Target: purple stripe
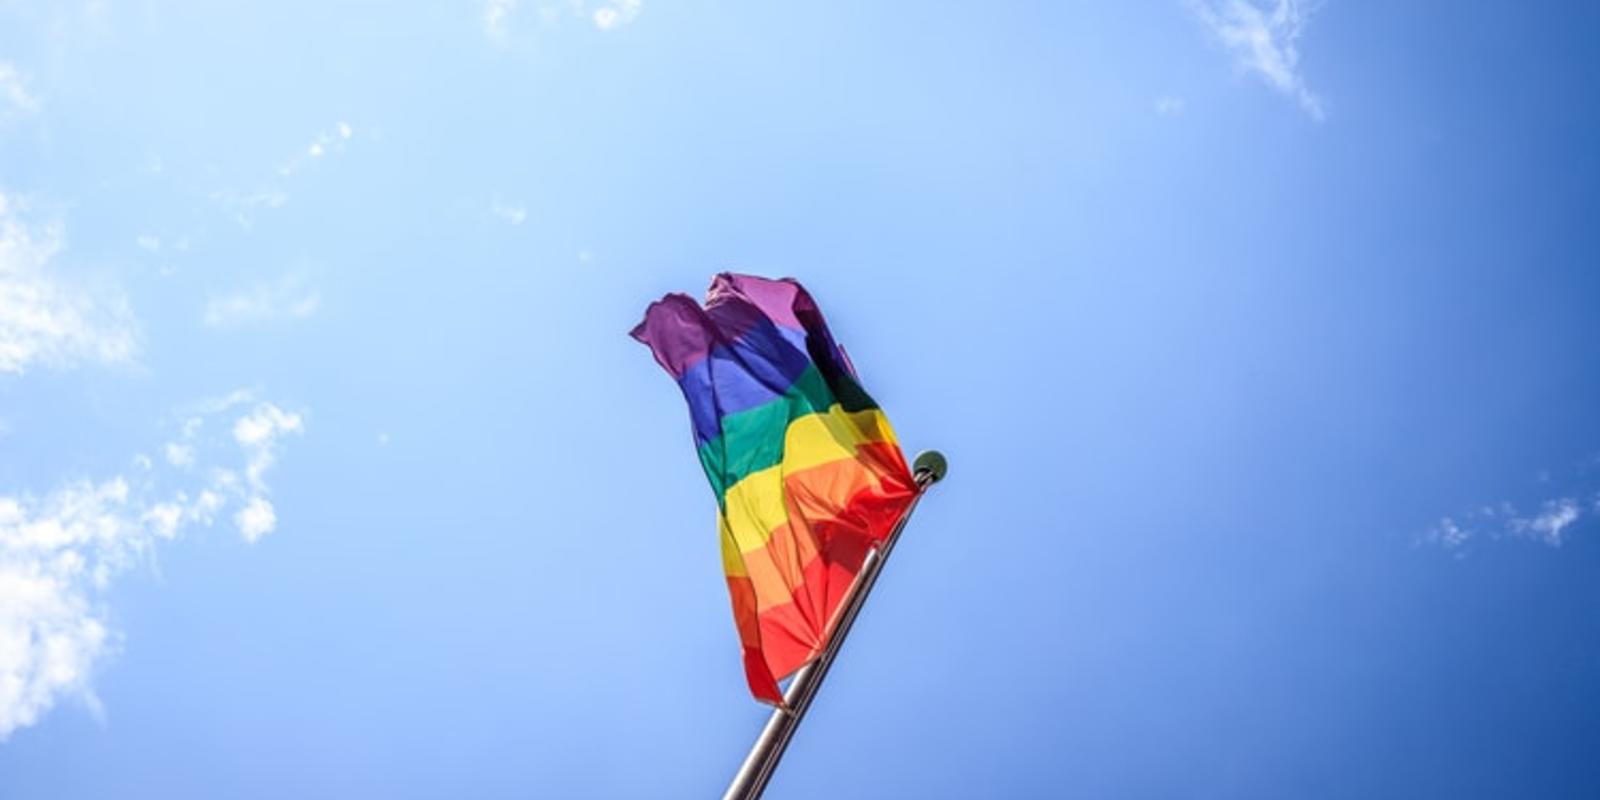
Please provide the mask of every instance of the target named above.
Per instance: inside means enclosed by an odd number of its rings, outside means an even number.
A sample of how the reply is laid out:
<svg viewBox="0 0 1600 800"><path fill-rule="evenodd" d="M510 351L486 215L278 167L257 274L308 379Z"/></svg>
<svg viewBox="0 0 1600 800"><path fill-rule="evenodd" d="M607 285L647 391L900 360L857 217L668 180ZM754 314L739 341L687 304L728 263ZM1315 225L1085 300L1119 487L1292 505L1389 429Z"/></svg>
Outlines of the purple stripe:
<svg viewBox="0 0 1600 800"><path fill-rule="evenodd" d="M647 308L644 318L629 334L649 347L659 364L676 379L681 378L689 364L705 358L715 344L718 334L710 319L694 300L680 292L667 295Z"/></svg>
<svg viewBox="0 0 1600 800"><path fill-rule="evenodd" d="M705 358L716 345L728 343L760 324L767 323L801 333L807 329L796 314L816 310L808 294L791 279L775 280L723 273L714 277L703 309L688 295L677 293L669 294L647 308L644 318L631 332L632 337L651 347L659 363L675 378L680 378L690 365Z"/></svg>
<svg viewBox="0 0 1600 800"><path fill-rule="evenodd" d="M724 272L713 277L704 308L685 294L670 294L649 306L643 320L630 334L651 348L656 360L674 377L688 400L697 440L703 443L719 435L721 417L753 408L781 396L812 362L807 345L808 336L819 336L825 372L853 371L835 345L818 308L804 288L791 279L774 280Z"/></svg>
<svg viewBox="0 0 1600 800"><path fill-rule="evenodd" d="M776 325L797 330L804 328L795 312L805 291L795 280L786 278L777 280L729 273L722 273L715 276L707 292L707 309L717 306L726 297L740 298L758 310ZM805 296L805 302L810 303L809 296Z"/></svg>
<svg viewBox="0 0 1600 800"><path fill-rule="evenodd" d="M736 298L755 308L781 326L805 331L821 343L820 354L829 363L817 365L826 372L856 374L853 366L841 347L835 342L818 306L805 288L792 278L774 279L728 273L716 275L708 292L708 312L716 314L716 305L725 298Z"/></svg>

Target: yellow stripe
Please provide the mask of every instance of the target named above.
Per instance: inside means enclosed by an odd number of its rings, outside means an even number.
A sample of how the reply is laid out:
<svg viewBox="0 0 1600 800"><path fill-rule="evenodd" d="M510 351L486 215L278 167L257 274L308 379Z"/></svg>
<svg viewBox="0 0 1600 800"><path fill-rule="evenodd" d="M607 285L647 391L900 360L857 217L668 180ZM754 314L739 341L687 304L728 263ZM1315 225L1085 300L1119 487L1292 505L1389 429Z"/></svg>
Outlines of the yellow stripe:
<svg viewBox="0 0 1600 800"><path fill-rule="evenodd" d="M731 534L725 517L719 517L719 531L720 549L725 575L729 577L748 577L748 572L744 564L740 551Z"/></svg>
<svg viewBox="0 0 1600 800"><path fill-rule="evenodd" d="M731 488L725 498L723 527L740 552L747 553L761 548L768 540L772 531L787 520L782 483L783 464L750 474Z"/></svg>
<svg viewBox="0 0 1600 800"><path fill-rule="evenodd" d="M773 530L788 520L784 500L783 475L840 460L855 460L857 445L872 442L898 443L886 417L877 409L847 413L836 403L828 411L807 415L791 422L785 432L784 455L781 464L750 474L729 488L725 496L723 524L726 537L732 539L740 552L748 553L766 546Z"/></svg>
<svg viewBox="0 0 1600 800"><path fill-rule="evenodd" d="M872 442L895 442L893 431L882 412L874 409L851 413L845 411L836 403L825 412L807 415L791 421L786 431L782 468L789 473L840 459L855 459L857 445Z"/></svg>

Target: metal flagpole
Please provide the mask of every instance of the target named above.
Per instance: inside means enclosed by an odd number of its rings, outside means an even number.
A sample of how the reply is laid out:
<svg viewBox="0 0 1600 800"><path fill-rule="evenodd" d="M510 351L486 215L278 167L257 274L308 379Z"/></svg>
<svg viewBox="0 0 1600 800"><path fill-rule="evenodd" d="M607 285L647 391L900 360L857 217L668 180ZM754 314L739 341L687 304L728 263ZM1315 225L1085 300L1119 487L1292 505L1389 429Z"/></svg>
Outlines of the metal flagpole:
<svg viewBox="0 0 1600 800"><path fill-rule="evenodd" d="M813 661L796 672L784 696L784 706L775 709L725 794L722 800L759 800L796 729L808 710L896 542L925 490L945 476L947 465L944 456L937 451L924 451L914 460L913 473L919 491L882 545L870 551L865 557L856 583L840 610L823 652Z"/></svg>

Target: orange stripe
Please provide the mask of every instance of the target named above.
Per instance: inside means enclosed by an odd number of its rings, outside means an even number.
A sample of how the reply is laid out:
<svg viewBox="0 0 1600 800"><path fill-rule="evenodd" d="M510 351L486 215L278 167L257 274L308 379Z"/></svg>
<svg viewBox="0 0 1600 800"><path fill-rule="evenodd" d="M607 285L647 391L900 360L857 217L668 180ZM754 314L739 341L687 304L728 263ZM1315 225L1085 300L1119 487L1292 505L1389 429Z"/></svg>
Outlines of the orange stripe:
<svg viewBox="0 0 1600 800"><path fill-rule="evenodd" d="M759 611L787 602L804 582L803 568L818 556L817 543L808 535L797 535L795 528L788 523L784 523L770 533L767 543L759 549L741 554L742 563L753 585Z"/></svg>
<svg viewBox="0 0 1600 800"><path fill-rule="evenodd" d="M855 460L839 460L784 476L783 489L786 521L768 531L765 544L738 554L740 562L755 587L758 611L791 601L803 582L802 570L819 552L823 540L813 526L838 519L846 525L879 494L878 478ZM819 616L823 610L818 603L803 609ZM819 627L826 624L825 617L816 621ZM730 546L725 541L724 554Z"/></svg>
<svg viewBox="0 0 1600 800"><path fill-rule="evenodd" d="M783 505L787 520L774 528L764 545L744 553L723 525L722 548L739 636L744 647L747 679L755 696L776 703L777 682L817 656L824 645L825 630L854 581L867 551L886 537L916 491L897 445L887 443L859 445L856 456L814 466L783 475Z"/></svg>

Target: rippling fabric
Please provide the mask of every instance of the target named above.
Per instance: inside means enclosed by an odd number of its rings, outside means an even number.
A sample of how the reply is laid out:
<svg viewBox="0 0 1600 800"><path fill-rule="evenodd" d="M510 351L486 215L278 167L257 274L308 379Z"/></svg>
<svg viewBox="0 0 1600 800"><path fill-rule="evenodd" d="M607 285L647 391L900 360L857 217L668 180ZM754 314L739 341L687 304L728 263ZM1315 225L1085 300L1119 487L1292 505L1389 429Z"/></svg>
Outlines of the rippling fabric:
<svg viewBox="0 0 1600 800"><path fill-rule="evenodd" d="M697 454L718 502L721 552L750 689L759 700L782 703L778 682L822 653L834 619L870 549L882 543L916 495L916 486L887 418L861 386L847 357L834 341L815 303L799 282L722 273L714 278L703 306L685 294L671 294L651 305L631 335L646 345L679 386L687 401Z"/></svg>

